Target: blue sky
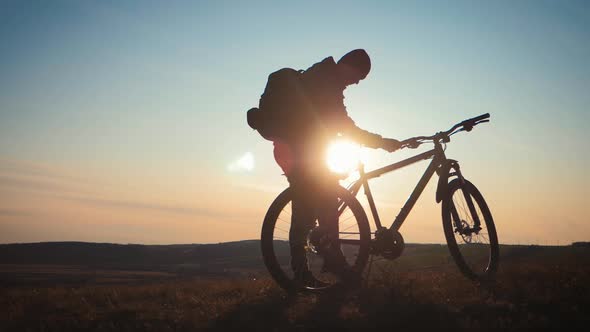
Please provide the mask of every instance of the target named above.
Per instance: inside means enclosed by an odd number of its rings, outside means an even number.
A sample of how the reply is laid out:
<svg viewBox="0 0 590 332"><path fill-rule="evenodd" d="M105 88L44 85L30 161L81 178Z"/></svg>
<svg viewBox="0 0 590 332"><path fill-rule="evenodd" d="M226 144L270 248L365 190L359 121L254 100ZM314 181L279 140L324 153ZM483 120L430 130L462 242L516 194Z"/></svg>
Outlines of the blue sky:
<svg viewBox="0 0 590 332"><path fill-rule="evenodd" d="M365 48L372 57L373 69L368 78L345 92L349 114L362 128L399 139L441 131L462 119L489 112L493 121L484 128L457 138L449 147L449 156L458 159L497 211L501 239L518 242L583 240L589 237L587 197L589 178L584 172L589 164L586 146L590 99L590 5L584 1L520 1L516 2L432 1L299 1L295 3L275 1L194 1L190 2L126 1L5 1L0 4L0 167L0 224L11 230L0 242L71 239L162 243L179 242L209 242L258 237L260 218L272 198L286 183L272 159L270 143L261 139L245 123L245 110L256 105L269 73L284 66L305 69L328 55L337 58L354 48ZM205 235L191 235L190 214L176 224L177 231L159 229L157 220L147 222L151 210L138 208L147 205L163 207L163 211L206 211L209 221L193 215L196 225L216 229ZM394 216L423 167L374 183ZM413 242L436 241L441 233L436 203L425 196L417 207L415 225L422 221L430 226L426 236L417 225L407 230ZM109 216L109 230L100 235L76 224L76 208L96 227ZM227 166L249 152L253 156L255 168L247 172L229 172ZM227 218L228 207L236 219L246 219L238 232L221 225L211 226L217 216ZM372 151L370 167L410 155L404 152L390 156ZM39 202L36 210L25 202L33 199ZM534 229L516 225L547 225ZM45 214L51 221L38 225ZM30 236L32 228L39 229L37 236ZM61 186L48 188L46 181ZM67 186L62 178L74 179Z"/></svg>

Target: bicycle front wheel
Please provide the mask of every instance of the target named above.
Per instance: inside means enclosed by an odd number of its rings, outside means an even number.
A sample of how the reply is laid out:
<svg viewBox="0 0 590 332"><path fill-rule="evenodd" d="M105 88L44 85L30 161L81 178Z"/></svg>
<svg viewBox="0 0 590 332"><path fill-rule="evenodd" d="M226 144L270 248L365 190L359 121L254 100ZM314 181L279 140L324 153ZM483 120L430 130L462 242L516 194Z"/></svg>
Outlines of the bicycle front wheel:
<svg viewBox="0 0 590 332"><path fill-rule="evenodd" d="M482 195L472 183L466 180L462 184L459 179L455 179L448 184L448 192L442 203L442 217L445 236L451 254L462 273L471 280L478 281L492 280L497 270L499 261L499 249L497 233L491 213ZM473 209L469 208L468 200L473 201ZM475 213L480 225L476 224Z"/></svg>
<svg viewBox="0 0 590 332"><path fill-rule="evenodd" d="M261 246L264 262L273 279L284 289L288 291L318 291L327 289L339 283L340 278L325 269L324 260L312 243L311 238L319 226L316 219L315 225L311 225L307 236L305 248L308 268L317 282L313 284L302 284L296 279L291 264L291 246L289 241L290 237L292 206L292 190L288 187L272 203L265 217L261 234ZM361 273L368 260L371 234L366 214L357 199L340 186L337 193L340 204L338 223L339 223L339 232L337 241L349 267L356 272Z"/></svg>

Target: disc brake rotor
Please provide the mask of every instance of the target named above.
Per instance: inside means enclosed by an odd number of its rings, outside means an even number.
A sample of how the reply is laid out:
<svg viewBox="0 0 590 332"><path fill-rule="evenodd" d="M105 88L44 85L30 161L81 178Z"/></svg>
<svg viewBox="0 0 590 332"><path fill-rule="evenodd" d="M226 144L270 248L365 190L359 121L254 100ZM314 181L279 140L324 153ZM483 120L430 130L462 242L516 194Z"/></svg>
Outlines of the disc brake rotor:
<svg viewBox="0 0 590 332"><path fill-rule="evenodd" d="M473 230L468 223L464 220L462 220L461 224L462 226L460 231L458 231L461 236L465 242L466 243L470 243L472 242L472 238Z"/></svg>

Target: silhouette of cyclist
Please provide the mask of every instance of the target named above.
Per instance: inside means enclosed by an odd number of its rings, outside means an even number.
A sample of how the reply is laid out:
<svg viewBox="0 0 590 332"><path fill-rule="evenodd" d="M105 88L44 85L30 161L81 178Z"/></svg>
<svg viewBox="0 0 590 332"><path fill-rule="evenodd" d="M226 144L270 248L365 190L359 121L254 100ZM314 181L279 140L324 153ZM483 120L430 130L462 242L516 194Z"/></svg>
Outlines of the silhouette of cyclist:
<svg viewBox="0 0 590 332"><path fill-rule="evenodd" d="M360 283L360 275L349 267L338 245L334 244L338 236L337 196L334 190L338 184L338 177L329 171L326 162L326 147L339 134L365 146L372 148L381 148L390 152L400 149L399 140L382 138L382 136L360 129L348 115L343 101L344 97L343 92L347 86L358 83L367 76L371 68L371 60L364 49L356 49L346 54L336 63L332 57L328 57L304 71L302 81L309 106L307 111L301 113L301 117L305 117L304 125L297 124L297 135L288 140L274 140L274 158L285 173L293 193L292 206L292 218L289 238L291 253L291 264L296 280L304 285L320 282L314 278L309 269L305 249L308 233L314 226L317 219L328 240L323 239L318 251L324 258L326 269L339 275L346 282Z"/></svg>

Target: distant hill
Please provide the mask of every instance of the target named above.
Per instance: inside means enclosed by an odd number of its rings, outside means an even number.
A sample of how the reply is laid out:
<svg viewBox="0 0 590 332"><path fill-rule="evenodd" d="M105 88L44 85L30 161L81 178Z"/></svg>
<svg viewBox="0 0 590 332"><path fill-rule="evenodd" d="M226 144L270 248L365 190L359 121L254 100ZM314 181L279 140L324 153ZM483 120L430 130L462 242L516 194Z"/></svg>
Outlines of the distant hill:
<svg viewBox="0 0 590 332"><path fill-rule="evenodd" d="M266 274L261 253L259 240L247 240L241 241L212 244L147 245L74 242L56 242L13 244L0 244L0 283L10 283L26 280L50 280L63 277L67 275L76 276L75 280L87 280L105 278L114 278L114 274L134 274L133 278L149 279L154 273L160 276L174 277L191 276L237 276ZM520 264L528 261L540 259L549 264L557 264L565 260L582 264L590 257L590 246L577 244L568 246L501 245L501 267L510 264ZM388 265L396 271L405 271L448 268L455 270L456 266L449 255L447 246L440 244L407 244L403 255ZM276 248L277 254L285 257L289 255L288 244Z"/></svg>
<svg viewBox="0 0 590 332"><path fill-rule="evenodd" d="M55 242L12 244L0 244L0 264L42 264L65 265L77 265L100 268L129 269L149 269L166 270L173 266L177 269L201 269L206 266L215 270L221 270L225 267L230 266L234 268L244 267L251 268L263 268L259 246L259 241L254 240L213 244L148 245L74 242Z"/></svg>
<svg viewBox="0 0 590 332"><path fill-rule="evenodd" d="M245 240L241 241L212 244L185 244L163 245L122 244L77 242L51 242L8 244L0 244L0 264L38 264L79 265L103 267L114 267L135 268L174 265L214 265L253 268L263 268L259 240ZM516 258L521 256L540 255L549 255L578 248L582 250L590 246L590 242L577 242L569 246L508 245L501 245L501 256L508 258ZM446 245L436 244L407 244L403 256L446 254L448 250ZM279 249L279 254L288 254L288 247L286 243L283 247Z"/></svg>

